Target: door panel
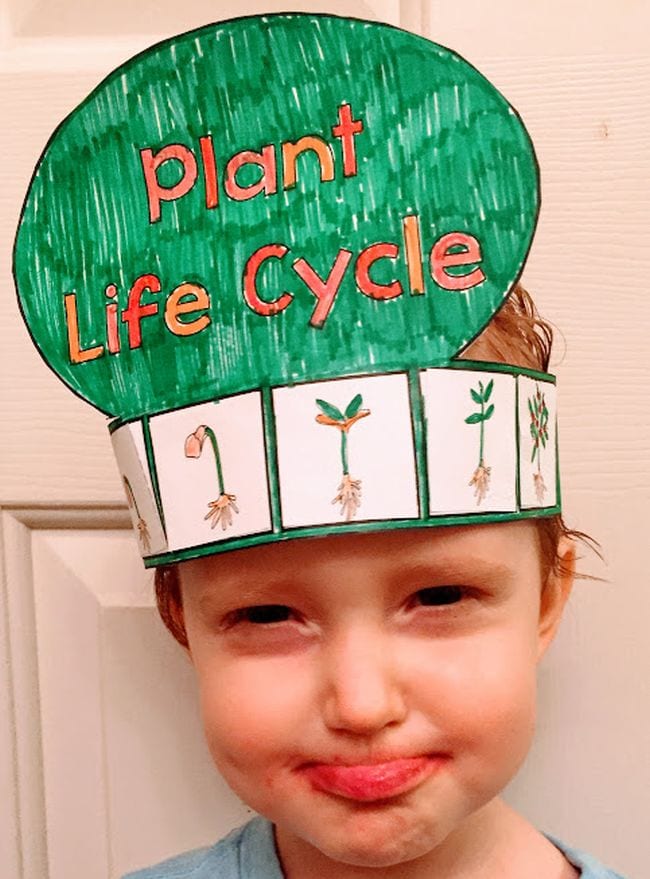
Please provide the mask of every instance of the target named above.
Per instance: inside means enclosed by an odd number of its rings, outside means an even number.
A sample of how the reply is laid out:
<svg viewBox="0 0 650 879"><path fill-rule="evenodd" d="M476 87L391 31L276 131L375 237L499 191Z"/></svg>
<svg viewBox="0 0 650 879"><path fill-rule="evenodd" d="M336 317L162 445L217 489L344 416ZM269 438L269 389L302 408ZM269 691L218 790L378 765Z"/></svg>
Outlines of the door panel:
<svg viewBox="0 0 650 879"><path fill-rule="evenodd" d="M22 557L27 563L22 577L11 576L10 599L12 632L34 632L34 638L14 639L11 658L20 750L17 759L21 804L22 847L13 856L11 879L109 879L182 850L214 841L252 814L229 790L214 769L202 736L195 686L189 659L164 629L153 604L152 575L145 572L129 529L34 529L5 514L8 571L15 574Z"/></svg>

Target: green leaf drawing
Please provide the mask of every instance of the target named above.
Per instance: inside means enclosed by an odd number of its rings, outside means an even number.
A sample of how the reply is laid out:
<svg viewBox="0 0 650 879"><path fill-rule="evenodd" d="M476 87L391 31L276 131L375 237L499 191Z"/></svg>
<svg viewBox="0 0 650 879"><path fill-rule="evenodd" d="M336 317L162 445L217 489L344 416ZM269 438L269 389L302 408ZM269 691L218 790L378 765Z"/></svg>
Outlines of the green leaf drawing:
<svg viewBox="0 0 650 879"><path fill-rule="evenodd" d="M358 412L361 407L362 403L362 398L361 394L357 394L348 405L346 409L344 414L345 418L351 418L355 416Z"/></svg>
<svg viewBox="0 0 650 879"><path fill-rule="evenodd" d="M479 460L477 468L470 484L476 487L476 495L481 501L488 488L490 468L486 467L484 459L485 433L484 423L491 418L495 410L495 404L490 404L486 409L486 404L490 398L494 385L494 379L490 379L485 387L482 381L478 380L478 389L469 389L473 402L480 406L480 412L475 412L465 418L465 424L480 424L479 449Z"/></svg>
<svg viewBox="0 0 650 879"><path fill-rule="evenodd" d="M340 411L336 406L321 399L317 399L316 403L323 413L316 416L316 421L320 424L335 426L340 431L340 453L342 473L342 478L331 504L340 504L342 513L348 522L354 517L361 503L361 480L353 478L350 474L348 449L349 441L349 431L355 423L371 415L370 409L361 409L363 399L361 394L356 394L347 405L344 412Z"/></svg>
<svg viewBox="0 0 650 879"><path fill-rule="evenodd" d="M533 440L533 446L531 458L532 463L537 456L538 462L538 473L535 479L541 479L540 471L541 463L541 449L545 449L549 438L548 425L549 413L544 394L537 385L535 393L532 397L527 398L528 407L530 416L530 433Z"/></svg>
<svg viewBox="0 0 650 879"><path fill-rule="evenodd" d="M316 403L324 414L337 421L343 422L345 418L344 414L335 406L321 399L317 399Z"/></svg>

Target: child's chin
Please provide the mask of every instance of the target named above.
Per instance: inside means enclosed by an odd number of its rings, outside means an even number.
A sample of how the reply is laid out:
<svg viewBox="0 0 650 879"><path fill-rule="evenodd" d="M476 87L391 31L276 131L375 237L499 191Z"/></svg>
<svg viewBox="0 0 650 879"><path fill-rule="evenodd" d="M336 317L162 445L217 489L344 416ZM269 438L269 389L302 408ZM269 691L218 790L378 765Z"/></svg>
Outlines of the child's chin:
<svg viewBox="0 0 650 879"><path fill-rule="evenodd" d="M443 841L445 834L436 831L432 828L411 829L401 833L397 827L392 833L341 833L338 838L312 839L311 841L322 853L332 860L352 866L381 869L415 860L427 854Z"/></svg>
<svg viewBox="0 0 650 879"><path fill-rule="evenodd" d="M433 846L427 846L421 851L415 853L405 847L404 849L392 846L387 850L377 850L369 851L346 848L342 850L323 851L323 853L332 860L346 865L365 868L384 869L418 859L432 850Z"/></svg>

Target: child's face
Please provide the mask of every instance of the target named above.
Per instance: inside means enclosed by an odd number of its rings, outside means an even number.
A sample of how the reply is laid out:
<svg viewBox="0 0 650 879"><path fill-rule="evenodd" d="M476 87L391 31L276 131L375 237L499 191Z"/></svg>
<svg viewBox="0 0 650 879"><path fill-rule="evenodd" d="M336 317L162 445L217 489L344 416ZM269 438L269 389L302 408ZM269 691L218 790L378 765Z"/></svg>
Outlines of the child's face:
<svg viewBox="0 0 650 879"><path fill-rule="evenodd" d="M186 628L200 689L204 722L210 750L224 778L246 803L278 824L278 839L305 842L336 861L378 867L414 859L432 850L505 787L528 751L534 727L536 665L555 628L540 609L541 573L537 536L533 523L514 523L298 540L189 562L182 566L182 589Z"/></svg>

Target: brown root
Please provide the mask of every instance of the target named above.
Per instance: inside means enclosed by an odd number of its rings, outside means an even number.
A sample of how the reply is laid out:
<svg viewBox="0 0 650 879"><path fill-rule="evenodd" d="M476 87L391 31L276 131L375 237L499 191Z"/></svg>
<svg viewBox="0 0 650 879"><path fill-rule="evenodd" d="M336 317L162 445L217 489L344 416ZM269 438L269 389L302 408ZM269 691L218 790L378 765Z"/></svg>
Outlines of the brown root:
<svg viewBox="0 0 650 879"><path fill-rule="evenodd" d="M361 480L354 479L347 474L345 474L338 488L338 494L332 499L332 504L341 504L341 515L345 516L346 522L354 518L361 504Z"/></svg>
<svg viewBox="0 0 650 879"><path fill-rule="evenodd" d="M533 475L534 484L535 490L536 495L539 503L542 504L547 490L542 474L539 472Z"/></svg>
<svg viewBox="0 0 650 879"><path fill-rule="evenodd" d="M468 484L474 487L474 494L477 499L477 506L481 503L489 491L491 467L486 467L482 461L474 472L471 480Z"/></svg>
<svg viewBox="0 0 650 879"><path fill-rule="evenodd" d="M141 516L137 523L137 529L138 537L145 553L149 553L151 546L150 536L146 522Z"/></svg>
<svg viewBox="0 0 650 879"><path fill-rule="evenodd" d="M236 496L228 493L223 493L216 501L208 502L209 510L203 519L211 521L211 527L214 529L219 522L223 531L232 525L234 520L233 513L240 513L236 504Z"/></svg>

